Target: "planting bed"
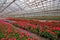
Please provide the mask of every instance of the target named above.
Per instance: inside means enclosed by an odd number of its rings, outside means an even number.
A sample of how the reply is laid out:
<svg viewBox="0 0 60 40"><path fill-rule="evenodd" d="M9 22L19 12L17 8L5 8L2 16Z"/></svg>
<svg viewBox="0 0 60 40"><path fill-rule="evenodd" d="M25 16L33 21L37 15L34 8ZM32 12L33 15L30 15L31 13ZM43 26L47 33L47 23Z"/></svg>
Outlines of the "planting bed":
<svg viewBox="0 0 60 40"><path fill-rule="evenodd" d="M7 20L14 21L10 23L17 27L21 28L25 30L33 33L39 35L37 36L42 36L48 38L52 40L57 40L57 38L60 33L60 21L54 20L48 20L50 21L46 20L27 20L14 18L7 18Z"/></svg>
<svg viewBox="0 0 60 40"><path fill-rule="evenodd" d="M20 18L5 18L1 20L1 22L0 22L0 30L1 30L1 33L0 34L2 33L3 36L0 38L1 40L5 39L6 40L12 39L12 40L45 40L44 38L47 38L46 40L58 40L59 37L58 36L60 35L60 21L57 20L36 20L36 19L29 19L27 20L27 19L20 19ZM1 25L1 23L4 23ZM4 36L4 33L5 33L5 36ZM22 38L20 38L22 36ZM44 38L42 38L43 36ZM1 26L3 26L1 27ZM20 35L18 36L18 35ZM2 20L3 20L3 21ZM3 25L4 24L4 25ZM6 26L6 27L5 27ZM2 29L3 29L3 30Z"/></svg>
<svg viewBox="0 0 60 40"><path fill-rule="evenodd" d="M11 24L8 23L1 20L0 21L0 40L40 40L40 38L39 37L32 34L27 31L25 31L21 29L15 27ZM33 36L32 37L32 35L33 35ZM35 37L34 38L34 36L35 36Z"/></svg>

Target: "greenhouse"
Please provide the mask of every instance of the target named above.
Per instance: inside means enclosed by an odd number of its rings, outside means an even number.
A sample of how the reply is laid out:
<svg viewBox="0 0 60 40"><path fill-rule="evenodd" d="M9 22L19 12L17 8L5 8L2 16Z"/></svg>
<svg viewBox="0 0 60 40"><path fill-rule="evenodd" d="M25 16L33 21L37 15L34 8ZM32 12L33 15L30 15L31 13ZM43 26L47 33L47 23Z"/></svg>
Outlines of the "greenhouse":
<svg viewBox="0 0 60 40"><path fill-rule="evenodd" d="M0 0L0 40L60 40L60 0Z"/></svg>

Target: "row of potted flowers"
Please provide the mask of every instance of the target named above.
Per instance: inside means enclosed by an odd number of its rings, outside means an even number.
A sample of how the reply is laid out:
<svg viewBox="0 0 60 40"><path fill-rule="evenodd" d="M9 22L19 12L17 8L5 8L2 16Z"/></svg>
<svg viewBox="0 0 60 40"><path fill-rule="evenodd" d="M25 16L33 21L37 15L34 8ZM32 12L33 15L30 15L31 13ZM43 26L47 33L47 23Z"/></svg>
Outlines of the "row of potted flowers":
<svg viewBox="0 0 60 40"><path fill-rule="evenodd" d="M31 35L29 32L25 32L17 29L13 27L13 25L8 23L1 20L0 21L0 40L40 40L37 38L35 38L32 36Z"/></svg>
<svg viewBox="0 0 60 40"><path fill-rule="evenodd" d="M56 38L60 33L60 22L58 22L52 21L54 22L50 21L52 22L45 21L47 22L42 21L42 22L34 20L26 20L15 18L11 18L7 20L12 20L16 22L11 23L17 27L22 28L29 31L41 36L43 36L51 38L52 40L56 40Z"/></svg>

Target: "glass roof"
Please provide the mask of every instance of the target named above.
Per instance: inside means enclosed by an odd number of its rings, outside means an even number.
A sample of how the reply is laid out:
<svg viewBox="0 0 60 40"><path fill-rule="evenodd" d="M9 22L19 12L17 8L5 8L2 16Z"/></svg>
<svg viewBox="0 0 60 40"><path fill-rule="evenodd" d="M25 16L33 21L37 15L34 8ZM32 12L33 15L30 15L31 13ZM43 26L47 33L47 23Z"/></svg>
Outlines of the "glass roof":
<svg viewBox="0 0 60 40"><path fill-rule="evenodd" d="M39 12L43 11L52 10L60 9L60 0L0 0L0 15L5 15L3 14L8 15L13 13L18 14L18 13L21 14L28 13Z"/></svg>

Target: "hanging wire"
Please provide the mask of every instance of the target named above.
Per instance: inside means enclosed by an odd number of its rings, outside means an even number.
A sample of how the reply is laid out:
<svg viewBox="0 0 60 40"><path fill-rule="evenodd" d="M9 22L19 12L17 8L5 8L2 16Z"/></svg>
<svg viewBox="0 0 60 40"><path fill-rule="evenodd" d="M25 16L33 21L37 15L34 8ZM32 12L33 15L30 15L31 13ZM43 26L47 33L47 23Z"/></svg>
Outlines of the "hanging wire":
<svg viewBox="0 0 60 40"><path fill-rule="evenodd" d="M52 0L47 0L46 7L46 12L47 16L51 16L53 15L50 15L54 13L50 11L52 10L53 12L53 8L54 4L53 6L52 3L53 5Z"/></svg>
<svg viewBox="0 0 60 40"><path fill-rule="evenodd" d="M43 0L41 0L42 8L43 11L42 12L43 16L44 14L44 9L45 11L43 4Z"/></svg>

